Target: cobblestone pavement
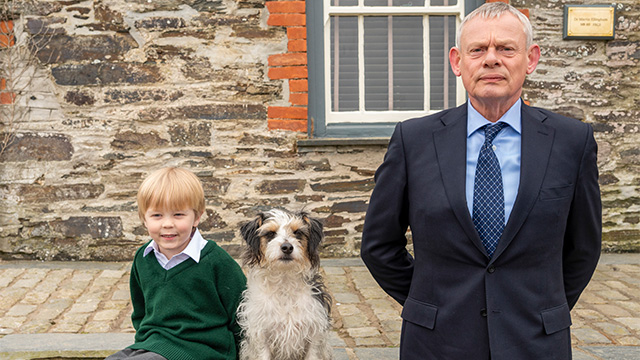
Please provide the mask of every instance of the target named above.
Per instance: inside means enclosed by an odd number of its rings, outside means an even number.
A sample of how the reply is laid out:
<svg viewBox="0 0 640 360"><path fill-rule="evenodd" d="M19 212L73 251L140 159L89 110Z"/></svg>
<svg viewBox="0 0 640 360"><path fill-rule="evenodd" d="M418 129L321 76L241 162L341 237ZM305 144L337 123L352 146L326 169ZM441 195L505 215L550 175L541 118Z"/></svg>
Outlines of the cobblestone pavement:
<svg viewBox="0 0 640 360"><path fill-rule="evenodd" d="M130 263L1 261L0 266L0 359L28 359L46 356L67 356L99 358L130 343L134 331L130 323L131 306L129 299L128 280ZM574 349L574 360L603 359L640 359L640 254L604 254L593 279L573 311L572 341ZM397 359L401 322L401 307L380 289L359 259L325 259L322 264L327 285L334 298L332 343L335 350L336 360Z"/></svg>

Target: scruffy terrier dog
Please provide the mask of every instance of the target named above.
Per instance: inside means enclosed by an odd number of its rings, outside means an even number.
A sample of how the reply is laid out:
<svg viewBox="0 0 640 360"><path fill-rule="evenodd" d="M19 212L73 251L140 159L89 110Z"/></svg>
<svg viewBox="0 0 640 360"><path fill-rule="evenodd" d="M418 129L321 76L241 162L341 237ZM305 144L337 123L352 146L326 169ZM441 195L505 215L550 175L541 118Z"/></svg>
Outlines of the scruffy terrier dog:
<svg viewBox="0 0 640 360"><path fill-rule="evenodd" d="M243 331L244 338L240 346L240 360L328 360L333 358L328 336L331 325L330 318L331 297L327 292L319 271L319 261L318 248L323 238L323 228L321 223L304 212L295 213L275 209L258 215L256 219L245 224L240 229L247 246L243 255L243 263L247 272L247 287L238 310L238 321Z"/></svg>

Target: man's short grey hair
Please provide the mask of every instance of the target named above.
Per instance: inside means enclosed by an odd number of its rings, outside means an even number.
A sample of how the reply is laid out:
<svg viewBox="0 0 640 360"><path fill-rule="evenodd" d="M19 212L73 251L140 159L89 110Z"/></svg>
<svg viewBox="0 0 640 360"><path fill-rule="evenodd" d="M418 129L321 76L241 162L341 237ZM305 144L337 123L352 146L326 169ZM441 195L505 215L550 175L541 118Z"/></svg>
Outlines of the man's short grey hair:
<svg viewBox="0 0 640 360"><path fill-rule="evenodd" d="M527 50L533 43L533 30L530 22L527 16L526 16L517 9L510 5L502 2L493 2L491 3L486 3L476 9L465 17L459 26L456 37L456 47L460 47L460 37L466 23L474 18L479 17L486 19L498 18L505 13L510 13L518 18L522 24L526 37L526 44Z"/></svg>

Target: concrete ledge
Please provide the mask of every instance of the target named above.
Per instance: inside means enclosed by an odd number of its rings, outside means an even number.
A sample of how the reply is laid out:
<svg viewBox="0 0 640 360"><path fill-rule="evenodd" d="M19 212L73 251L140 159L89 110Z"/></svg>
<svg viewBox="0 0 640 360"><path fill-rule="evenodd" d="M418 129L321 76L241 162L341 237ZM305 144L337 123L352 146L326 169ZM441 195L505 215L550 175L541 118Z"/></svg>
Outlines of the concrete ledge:
<svg viewBox="0 0 640 360"><path fill-rule="evenodd" d="M0 352L0 358L4 360L102 360L111 354L117 351L38 351L36 352L28 352L6 353Z"/></svg>
<svg viewBox="0 0 640 360"><path fill-rule="evenodd" d="M574 347L574 360L579 360L583 359L588 360L594 359L609 360L621 360L640 359L640 346L586 346L577 348L594 357L577 357L576 350Z"/></svg>
<svg viewBox="0 0 640 360"><path fill-rule="evenodd" d="M7 360L102 360L107 356L128 346L133 343L134 335L130 333L78 334L66 334L49 333L45 334L22 334L8 335L0 338L0 359ZM619 360L640 359L640 346L582 346L573 348L573 360ZM382 360L396 360L399 355L399 349L395 347L386 348L374 347L365 347L346 350L346 346L334 332L331 338L331 343L334 347L335 360L349 360L348 351L361 360L377 359Z"/></svg>
<svg viewBox="0 0 640 360"><path fill-rule="evenodd" d="M22 334L8 335L0 338L0 359L7 360L102 360L106 357L134 343L134 333L111 333L77 334L46 333L44 334ZM336 333L332 332L330 342L334 349L335 360L349 360L345 344ZM375 352L375 348L370 350Z"/></svg>
<svg viewBox="0 0 640 360"><path fill-rule="evenodd" d="M0 358L10 360L49 359L53 358L70 359L101 359L134 343L134 333L76 334L46 333L48 334L20 334L8 335L0 338Z"/></svg>
<svg viewBox="0 0 640 360"><path fill-rule="evenodd" d="M600 264L609 265L634 264L640 264L640 253L602 253L599 262Z"/></svg>

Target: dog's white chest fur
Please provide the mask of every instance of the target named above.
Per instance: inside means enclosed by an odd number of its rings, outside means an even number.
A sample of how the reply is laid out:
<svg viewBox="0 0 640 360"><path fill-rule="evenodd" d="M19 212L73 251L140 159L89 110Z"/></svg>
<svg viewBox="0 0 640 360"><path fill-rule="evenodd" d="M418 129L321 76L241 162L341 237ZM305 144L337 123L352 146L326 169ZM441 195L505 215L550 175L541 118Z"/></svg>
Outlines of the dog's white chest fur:
<svg viewBox="0 0 640 360"><path fill-rule="evenodd" d="M326 336L330 326L326 311L322 304L313 294L314 290L312 285L304 280L300 274L289 275L285 273L273 274L250 271L248 275L248 286L238 315L241 325L245 330L245 336L248 346L262 344L265 355L264 359L292 360L315 359L325 359L325 357L313 356L320 350L324 351ZM320 344L322 349L313 349Z"/></svg>

